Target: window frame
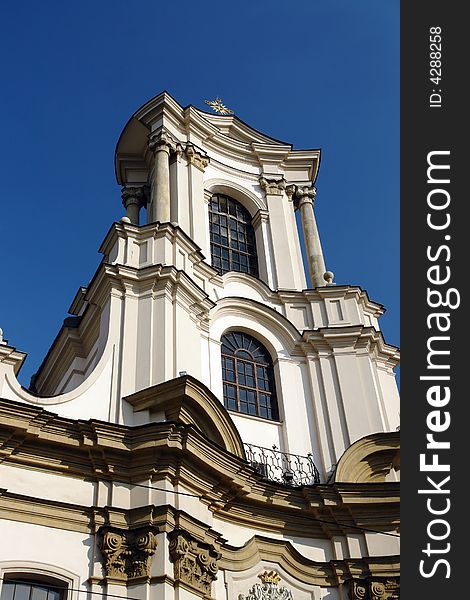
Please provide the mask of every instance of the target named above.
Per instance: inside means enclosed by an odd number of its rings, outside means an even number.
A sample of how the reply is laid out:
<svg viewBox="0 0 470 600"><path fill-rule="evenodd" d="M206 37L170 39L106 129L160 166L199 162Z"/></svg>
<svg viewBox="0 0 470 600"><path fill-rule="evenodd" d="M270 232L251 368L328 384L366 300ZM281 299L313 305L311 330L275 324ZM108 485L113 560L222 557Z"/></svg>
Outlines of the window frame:
<svg viewBox="0 0 470 600"><path fill-rule="evenodd" d="M0 561L0 599L4 582L12 581L19 582L31 585L35 584L52 587L61 588L60 600L79 600L80 579L78 575L67 570L57 566L35 561L26 561L11 560L7 561Z"/></svg>
<svg viewBox="0 0 470 600"><path fill-rule="evenodd" d="M279 422L279 411L274 364L271 354L261 341L249 333L238 330L231 330L224 333L221 337L221 362L223 401L226 409L238 414L258 418L272 422ZM234 342L238 342L236 336L241 336L242 343L236 346ZM224 351L225 345L228 349L230 345L235 349L231 352ZM254 352L250 350L254 346ZM250 353L251 357L245 355ZM258 353L258 357L254 354Z"/></svg>
<svg viewBox="0 0 470 600"><path fill-rule="evenodd" d="M211 263L215 270L222 275L231 271L243 273L259 278L259 261L256 242L256 236L252 216L246 207L238 200L224 193L214 192L211 196L208 207L209 219L209 236Z"/></svg>

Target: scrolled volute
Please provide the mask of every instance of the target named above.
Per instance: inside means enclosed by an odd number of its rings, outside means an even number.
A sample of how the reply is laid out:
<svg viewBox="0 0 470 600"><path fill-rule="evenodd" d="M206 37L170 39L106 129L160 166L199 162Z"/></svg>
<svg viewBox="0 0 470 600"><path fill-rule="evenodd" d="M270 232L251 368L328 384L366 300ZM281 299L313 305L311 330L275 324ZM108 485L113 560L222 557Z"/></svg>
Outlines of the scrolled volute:
<svg viewBox="0 0 470 600"><path fill-rule="evenodd" d="M124 583L132 579L150 576L151 561L157 547L157 530L153 525L135 530L123 530L115 528L103 527L98 531L99 541L99 547L101 551L103 572L106 578L120 581Z"/></svg>
<svg viewBox="0 0 470 600"><path fill-rule="evenodd" d="M210 597L211 593L212 583L216 578L218 570L218 561L221 555L217 552L213 546L202 543L195 539L188 533L181 530L170 532L169 536L170 542L169 547L170 557L174 565L174 578L176 582L186 585L194 591L203 594L204 597Z"/></svg>

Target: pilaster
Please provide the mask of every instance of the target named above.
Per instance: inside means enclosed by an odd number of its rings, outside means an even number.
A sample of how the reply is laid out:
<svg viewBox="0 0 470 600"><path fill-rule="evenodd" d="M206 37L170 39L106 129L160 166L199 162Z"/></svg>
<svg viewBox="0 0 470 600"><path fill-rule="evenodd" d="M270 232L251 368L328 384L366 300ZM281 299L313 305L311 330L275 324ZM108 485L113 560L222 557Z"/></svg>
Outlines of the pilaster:
<svg viewBox="0 0 470 600"><path fill-rule="evenodd" d="M269 225L271 233L274 269L276 274L277 283L276 287L284 289L293 289L300 290L305 287L305 279L300 255L296 250L296 245L299 245L298 234L292 235L295 224L294 206L288 200L286 189L286 182L284 178L268 178L263 175L259 180L261 189L264 191L269 214Z"/></svg>

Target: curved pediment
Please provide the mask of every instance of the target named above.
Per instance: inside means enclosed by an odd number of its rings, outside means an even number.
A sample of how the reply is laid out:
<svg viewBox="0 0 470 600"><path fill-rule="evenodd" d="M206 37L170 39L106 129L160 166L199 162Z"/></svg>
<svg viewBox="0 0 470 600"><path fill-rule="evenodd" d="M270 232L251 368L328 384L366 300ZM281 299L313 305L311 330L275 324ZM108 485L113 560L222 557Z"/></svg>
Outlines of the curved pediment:
<svg viewBox="0 0 470 600"><path fill-rule="evenodd" d="M384 482L392 469L399 470L400 437L398 432L383 432L366 436L360 439L353 444L344 452L339 461L336 469L335 478L335 483L375 483Z"/></svg>
<svg viewBox="0 0 470 600"><path fill-rule="evenodd" d="M294 178L298 179L299 170L305 172L301 179L315 180L318 172L320 160L320 149L294 150L291 144L277 140L257 130L243 121L235 115L219 115L206 112L191 105L182 107L168 92L164 91L150 100L137 110L125 126L119 138L115 153L115 172L118 183L122 185L126 183L141 184L147 183L151 167L149 162L148 145L148 136L153 131L164 129L174 141L184 145L194 137L203 145L207 144L221 156L240 160L253 166L279 164L287 173L294 172Z"/></svg>
<svg viewBox="0 0 470 600"><path fill-rule="evenodd" d="M134 407L134 411L148 410L155 413L164 413L166 420L192 425L204 434L207 438L234 455L245 460L245 454L241 438L233 422L225 408L212 392L201 382L192 376L185 375L140 391L124 398L128 402Z"/></svg>

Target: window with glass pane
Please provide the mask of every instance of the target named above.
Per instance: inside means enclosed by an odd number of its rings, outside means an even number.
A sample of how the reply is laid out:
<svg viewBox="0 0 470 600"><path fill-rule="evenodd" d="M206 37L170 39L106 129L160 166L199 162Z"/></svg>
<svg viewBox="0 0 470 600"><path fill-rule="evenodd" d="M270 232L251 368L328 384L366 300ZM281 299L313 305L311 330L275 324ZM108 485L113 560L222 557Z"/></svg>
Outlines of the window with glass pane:
<svg viewBox="0 0 470 600"><path fill-rule="evenodd" d="M258 278L258 264L256 251L255 236L249 212L237 201L225 195L217 194L211 198L209 206L209 219L212 265L221 275L229 271L245 272Z"/></svg>
<svg viewBox="0 0 470 600"><path fill-rule="evenodd" d="M65 597L64 593L66 586L64 585L62 590L60 585L54 586L45 583L22 580L12 578L10 579L4 579L1 590L1 595L0 600L61 600Z"/></svg>
<svg viewBox="0 0 470 600"><path fill-rule="evenodd" d="M222 369L224 404L227 409L238 412L273 420L279 419L275 390L273 364L270 354L260 342L248 334L241 332L230 332L222 337Z"/></svg>

